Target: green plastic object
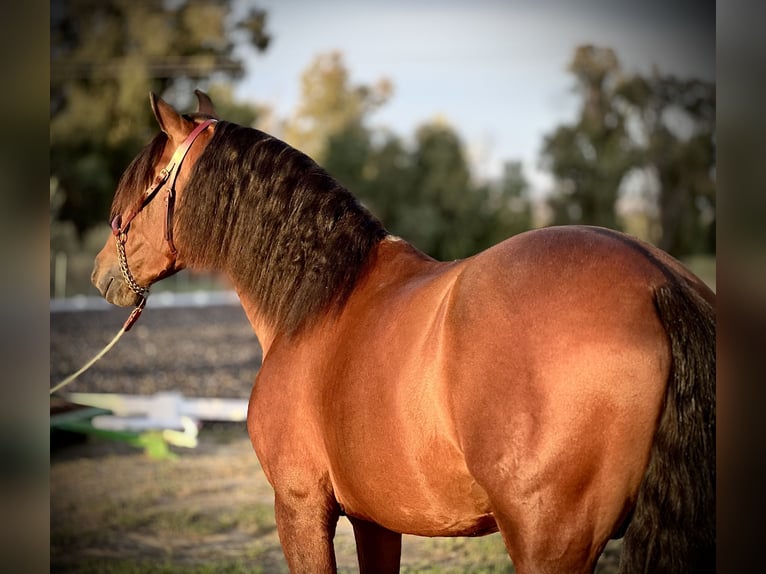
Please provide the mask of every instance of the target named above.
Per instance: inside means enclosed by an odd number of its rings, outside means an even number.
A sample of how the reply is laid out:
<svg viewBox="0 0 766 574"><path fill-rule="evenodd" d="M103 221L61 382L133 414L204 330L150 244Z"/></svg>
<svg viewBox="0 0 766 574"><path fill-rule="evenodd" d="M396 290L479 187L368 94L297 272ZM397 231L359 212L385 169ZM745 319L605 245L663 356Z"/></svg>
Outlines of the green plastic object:
<svg viewBox="0 0 766 574"><path fill-rule="evenodd" d="M95 428L90 421L96 416L113 413L109 410L93 407L78 409L50 416L50 430L60 430L78 433L105 439L123 442L142 449L151 459L175 459L179 456L171 451L161 431L148 431L142 432L116 431Z"/></svg>

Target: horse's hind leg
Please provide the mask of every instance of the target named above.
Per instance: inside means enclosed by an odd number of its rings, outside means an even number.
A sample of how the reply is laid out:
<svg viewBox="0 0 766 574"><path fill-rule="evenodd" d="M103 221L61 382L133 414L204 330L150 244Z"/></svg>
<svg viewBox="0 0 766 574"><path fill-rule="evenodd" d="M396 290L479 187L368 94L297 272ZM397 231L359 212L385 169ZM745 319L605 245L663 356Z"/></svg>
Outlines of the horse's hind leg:
<svg viewBox="0 0 766 574"><path fill-rule="evenodd" d="M474 474L478 484L484 488L489 500L489 505L517 574L592 574L597 560L606 541L599 519L594 514L592 501L595 495L587 486L587 481L578 479L574 485L568 480L577 473L575 468L561 464L561 475L541 478L536 474L524 477L520 471L514 473L491 471L494 465L487 465Z"/></svg>
<svg viewBox="0 0 766 574"><path fill-rule="evenodd" d="M592 574L601 551L593 541L588 537L569 530L566 520L544 520L534 523L523 519L524 524L510 519L501 511L499 512L493 507L495 518L517 574ZM513 514L517 517L518 508Z"/></svg>
<svg viewBox="0 0 766 574"><path fill-rule="evenodd" d="M360 569L360 574L395 574L399 572L401 551L401 534L386 529L372 522L350 517L349 519L353 526Z"/></svg>

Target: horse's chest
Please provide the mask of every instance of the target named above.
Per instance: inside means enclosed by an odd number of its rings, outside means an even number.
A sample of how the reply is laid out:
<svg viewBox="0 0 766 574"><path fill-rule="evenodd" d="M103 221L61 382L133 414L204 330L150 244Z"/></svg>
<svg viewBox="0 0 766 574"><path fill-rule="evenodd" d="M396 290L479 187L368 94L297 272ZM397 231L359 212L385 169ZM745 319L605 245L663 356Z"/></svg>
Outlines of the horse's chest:
<svg viewBox="0 0 766 574"><path fill-rule="evenodd" d="M326 466L322 437L317 426L317 403L308 396L306 386L298 384L294 378L287 376L279 370L264 365L259 373L250 397L248 415L248 432L260 462L273 484L272 478L304 467L308 469Z"/></svg>

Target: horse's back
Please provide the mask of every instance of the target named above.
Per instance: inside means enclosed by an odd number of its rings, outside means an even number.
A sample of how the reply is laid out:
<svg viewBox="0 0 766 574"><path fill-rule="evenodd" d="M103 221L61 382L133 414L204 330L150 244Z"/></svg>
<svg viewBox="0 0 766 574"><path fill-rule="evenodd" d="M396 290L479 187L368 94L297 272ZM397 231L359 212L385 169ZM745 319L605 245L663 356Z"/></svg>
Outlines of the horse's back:
<svg viewBox="0 0 766 574"><path fill-rule="evenodd" d="M521 273L513 279L527 278L533 281L539 276L547 279L551 274L554 281L582 281L595 286L593 272L598 272L603 280L612 281L617 277L622 281L631 281L640 286L649 285L652 289L669 281L681 281L687 284L702 297L712 304L715 298L709 287L677 260L665 252L650 244L624 233L602 227L569 225L536 229L516 235L467 260L471 272L496 272L505 269L506 277L508 272Z"/></svg>

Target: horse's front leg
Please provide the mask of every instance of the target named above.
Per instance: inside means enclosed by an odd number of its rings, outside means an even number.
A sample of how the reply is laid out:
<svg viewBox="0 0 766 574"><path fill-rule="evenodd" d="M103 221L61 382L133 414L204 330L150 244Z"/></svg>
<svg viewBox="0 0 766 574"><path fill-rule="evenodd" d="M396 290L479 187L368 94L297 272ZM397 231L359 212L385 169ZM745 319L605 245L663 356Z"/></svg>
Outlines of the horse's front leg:
<svg viewBox="0 0 766 574"><path fill-rule="evenodd" d="M401 545L402 535L384 528L374 523L359 519L348 517L353 526L360 569L360 574L397 574L400 569Z"/></svg>
<svg viewBox="0 0 766 574"><path fill-rule="evenodd" d="M275 515L280 542L289 567L292 574L333 574L337 571L333 543L339 512L337 504L331 496L319 491L312 492L301 489L288 488L275 494Z"/></svg>

